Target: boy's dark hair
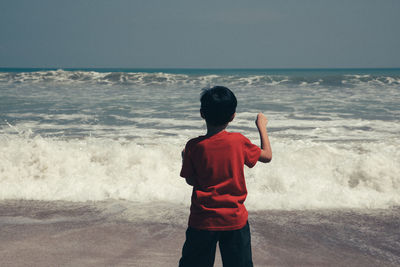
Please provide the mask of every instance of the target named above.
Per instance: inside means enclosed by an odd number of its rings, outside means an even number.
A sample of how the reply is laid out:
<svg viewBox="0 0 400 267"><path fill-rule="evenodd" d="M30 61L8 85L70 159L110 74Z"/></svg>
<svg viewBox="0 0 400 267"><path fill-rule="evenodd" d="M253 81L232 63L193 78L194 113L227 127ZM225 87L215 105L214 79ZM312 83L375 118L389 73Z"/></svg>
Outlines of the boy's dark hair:
<svg viewBox="0 0 400 267"><path fill-rule="evenodd" d="M233 114L235 113L237 104L237 100L235 96L231 90L226 87L220 86L215 86L208 89L203 89L200 100L201 102L201 111L203 115L205 120L210 124L214 126L220 126L226 124L230 122Z"/></svg>

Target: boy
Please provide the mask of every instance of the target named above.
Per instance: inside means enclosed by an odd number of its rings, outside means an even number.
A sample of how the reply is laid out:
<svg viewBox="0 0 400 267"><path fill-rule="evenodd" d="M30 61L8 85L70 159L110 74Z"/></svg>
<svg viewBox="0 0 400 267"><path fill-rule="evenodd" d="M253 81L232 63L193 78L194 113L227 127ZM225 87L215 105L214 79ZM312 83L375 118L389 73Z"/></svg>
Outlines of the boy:
<svg viewBox="0 0 400 267"><path fill-rule="evenodd" d="M231 133L224 130L234 118L237 104L236 96L227 88L219 85L204 91L201 96L201 117L206 120L207 130L206 135L189 140L182 154L183 158L182 169L180 175L185 178L187 183L193 186L192 198L188 228L186 232L186 240L182 250L182 256L178 266L202 267L213 266L215 257L216 243L219 242L223 265L227 267L242 266L253 266L251 253L250 230L247 220L248 214L244 204L247 194L244 176L244 166L253 167L257 161L268 162L273 158L266 128L267 118L260 112L257 117L256 124L261 138L261 149L239 133Z"/></svg>

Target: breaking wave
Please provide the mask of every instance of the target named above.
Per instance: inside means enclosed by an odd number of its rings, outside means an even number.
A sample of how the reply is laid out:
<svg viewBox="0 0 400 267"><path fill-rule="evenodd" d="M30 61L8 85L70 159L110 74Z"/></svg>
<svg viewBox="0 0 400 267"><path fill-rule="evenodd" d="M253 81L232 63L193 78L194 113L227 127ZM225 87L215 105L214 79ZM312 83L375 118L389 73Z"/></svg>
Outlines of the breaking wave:
<svg viewBox="0 0 400 267"><path fill-rule="evenodd" d="M37 137L31 138L14 135L3 135L0 140L0 199L32 199L37 200L96 201L110 199L122 199L141 202L161 201L189 205L191 189L179 175L181 162L180 154L184 141L178 144L173 144L160 140L152 144L146 144L99 138L69 139L68 140ZM271 209L358 208L384 208L400 205L400 154L398 143L374 143L364 142L339 145L334 143L315 143L307 141L292 141L275 139L273 143L274 159L270 164L258 164L252 169L245 169L249 194L246 203L250 210Z"/></svg>
<svg viewBox="0 0 400 267"><path fill-rule="evenodd" d="M164 85L183 85L206 86L210 84L224 84L228 86L275 86L279 85L296 86L343 86L348 87L360 85L389 86L400 86L400 75L396 74L389 76L385 75L369 74L362 75L356 74L334 74L302 75L270 74L259 71L254 73L250 72L244 75L231 72L218 74L196 73L187 74L183 73L153 72L121 72L73 71L60 69L58 70L51 70L28 72L0 72L0 83L7 83L78 83L120 84L145 86Z"/></svg>

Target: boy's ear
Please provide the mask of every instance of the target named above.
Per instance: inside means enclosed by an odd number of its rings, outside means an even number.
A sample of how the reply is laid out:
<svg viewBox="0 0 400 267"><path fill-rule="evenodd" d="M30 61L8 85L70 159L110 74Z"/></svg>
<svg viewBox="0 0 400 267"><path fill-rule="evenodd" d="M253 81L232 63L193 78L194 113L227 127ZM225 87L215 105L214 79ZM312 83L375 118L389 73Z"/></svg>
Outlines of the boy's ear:
<svg viewBox="0 0 400 267"><path fill-rule="evenodd" d="M202 109L200 109L200 113L202 118L205 119L204 113L203 113Z"/></svg>
<svg viewBox="0 0 400 267"><path fill-rule="evenodd" d="M235 117L236 113L232 114L232 115L229 122L231 122Z"/></svg>

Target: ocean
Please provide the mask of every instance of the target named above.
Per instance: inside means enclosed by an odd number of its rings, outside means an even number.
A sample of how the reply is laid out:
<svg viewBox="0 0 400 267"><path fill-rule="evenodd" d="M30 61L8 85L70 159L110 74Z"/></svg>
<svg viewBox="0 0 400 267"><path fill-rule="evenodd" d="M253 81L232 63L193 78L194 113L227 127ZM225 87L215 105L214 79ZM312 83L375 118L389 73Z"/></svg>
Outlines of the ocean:
<svg viewBox="0 0 400 267"><path fill-rule="evenodd" d="M237 115L227 130L244 134L256 145L260 142L254 121L258 112L263 112L269 119L268 130L274 158L270 164L257 164L254 168L245 170L248 193L246 203L257 232L262 236L262 225L270 214L280 214L279 220L289 220L291 214L300 220L306 214L312 214L308 225L314 225L317 218L326 216L331 219L339 212L341 218L354 218L354 213L368 223L366 218L373 212L373 218L388 218L388 225L398 225L400 200L400 69L117 69L4 69L0 70L0 204L0 225L54 222L61 218L60 209L51 207L95 207L100 215L94 216L91 208L86 209L96 218L113 218L116 213L132 223L147 222L185 227L190 203L191 189L179 175L181 164L181 151L188 139L205 134L205 124L199 113L200 104L199 99L203 88L218 85L226 86L234 92L238 100ZM382 248L378 254L375 245L357 244L359 251L387 264L400 264L400 244L391 236L383 240L392 244L389 250ZM55 215L42 218L35 211L39 207ZM179 254L183 240L173 242ZM286 266L291 265L274 261L266 264ZM256 254L256 258L261 262L264 254ZM256 237L254 242L267 243ZM340 211L352 213L346 217ZM342 242L349 245L349 239Z"/></svg>

